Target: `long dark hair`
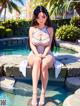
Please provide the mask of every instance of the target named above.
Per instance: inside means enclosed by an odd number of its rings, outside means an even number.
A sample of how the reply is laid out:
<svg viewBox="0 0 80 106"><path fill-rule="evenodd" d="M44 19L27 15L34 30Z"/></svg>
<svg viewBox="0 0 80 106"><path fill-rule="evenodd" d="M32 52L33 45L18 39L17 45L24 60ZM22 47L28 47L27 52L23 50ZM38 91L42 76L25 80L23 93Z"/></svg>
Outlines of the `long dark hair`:
<svg viewBox="0 0 80 106"><path fill-rule="evenodd" d="M38 24L36 20L38 18L38 14L41 12L43 12L47 17L47 19L45 25L49 27L53 26L51 25L51 21L47 10L44 6L38 6L34 9L33 14L32 21L31 25L33 26L37 26Z"/></svg>

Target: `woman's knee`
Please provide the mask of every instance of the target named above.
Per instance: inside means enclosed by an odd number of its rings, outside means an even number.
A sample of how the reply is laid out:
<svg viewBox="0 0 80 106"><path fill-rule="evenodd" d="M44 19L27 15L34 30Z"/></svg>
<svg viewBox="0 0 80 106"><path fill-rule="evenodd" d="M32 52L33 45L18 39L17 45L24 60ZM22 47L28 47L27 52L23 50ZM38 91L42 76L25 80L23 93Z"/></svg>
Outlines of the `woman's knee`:
<svg viewBox="0 0 80 106"><path fill-rule="evenodd" d="M34 62L39 63L41 63L41 58L37 56L34 58Z"/></svg>
<svg viewBox="0 0 80 106"><path fill-rule="evenodd" d="M48 69L48 67L49 67L47 62L42 62L42 70Z"/></svg>

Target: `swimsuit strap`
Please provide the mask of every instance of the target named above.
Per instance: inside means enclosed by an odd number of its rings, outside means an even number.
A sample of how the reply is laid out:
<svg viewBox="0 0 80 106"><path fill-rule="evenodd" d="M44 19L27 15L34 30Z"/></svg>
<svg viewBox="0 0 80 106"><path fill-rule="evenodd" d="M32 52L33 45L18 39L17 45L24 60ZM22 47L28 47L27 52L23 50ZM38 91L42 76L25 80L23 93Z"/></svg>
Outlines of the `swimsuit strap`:
<svg viewBox="0 0 80 106"><path fill-rule="evenodd" d="M45 33L46 30L46 34L47 32L49 36L50 34L48 30L48 26L46 26L42 29L39 30L43 30ZM44 30L45 28L45 31Z"/></svg>
<svg viewBox="0 0 80 106"><path fill-rule="evenodd" d="M49 35L50 35L49 31L48 30L48 26L46 26L46 30Z"/></svg>

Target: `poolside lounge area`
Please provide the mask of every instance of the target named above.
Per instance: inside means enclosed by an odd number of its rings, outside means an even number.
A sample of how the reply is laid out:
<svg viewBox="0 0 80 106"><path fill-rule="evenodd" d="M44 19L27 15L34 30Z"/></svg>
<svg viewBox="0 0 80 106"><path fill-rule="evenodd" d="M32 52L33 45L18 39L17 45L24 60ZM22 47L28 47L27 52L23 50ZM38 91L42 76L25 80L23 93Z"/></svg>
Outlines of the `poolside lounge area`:
<svg viewBox="0 0 80 106"><path fill-rule="evenodd" d="M57 79L55 78L55 74L54 69L55 68L51 69L50 73L49 71L50 77L49 79L52 80L59 80L63 81L67 70L69 71L68 74L69 76L73 76L75 77L80 75L80 46L77 44L75 44L68 42L59 41L59 43L61 47L66 47L64 48L70 49L76 51L76 52L75 54L71 54L59 53L55 56L57 60L61 62L63 64L61 68L61 71ZM0 58L1 62L0 63L0 74L2 77L3 73L7 76L10 77L8 76L23 77L23 75L19 70L19 65L21 61L26 60L27 60L27 56L25 55L1 55ZM26 76L27 78L31 78L31 69L32 68L28 67L26 69Z"/></svg>
<svg viewBox="0 0 80 106"><path fill-rule="evenodd" d="M73 54L69 54L61 53L63 54L55 53L58 55L55 55L56 59L62 63L63 64L61 68L60 75L59 73L58 78L55 78L55 72L54 68L51 68L49 72L49 83L56 82L62 82L60 83L64 82L65 78L65 75L66 77L66 78L65 84L68 89L73 92L79 88L80 88L80 83L78 83L76 84L76 80L78 82L80 82L80 76L79 78L80 74L80 46L77 44L73 44L69 42L65 42L59 41L60 46L63 47L67 48L68 49L74 50L76 52ZM13 79L11 83L13 85L15 84L15 80L15 79L20 80L27 80L32 78L31 73L32 71L30 67L27 67L26 70L26 76L24 79L23 72L22 74L19 70L19 65L23 60L27 60L27 56L25 55L1 55L0 58L0 76L4 76L0 78L4 78L5 75L5 78L9 78L11 77ZM47 94L46 99L46 106L62 106L62 102L58 100L55 101L55 100L48 98L49 94ZM5 90L3 91L9 91L7 92L13 93L13 90L8 89L4 87L3 88L4 82L2 85L1 79L0 81L1 89ZM28 98L27 105L29 106L31 101L31 98ZM19 84L15 86L19 87L22 86L21 84L17 83L16 84ZM72 78L72 82L75 82L75 83L71 83L71 80L68 79ZM68 70L68 75L66 76L66 73ZM8 79L4 80L7 81L7 80ZM70 76L72 77L67 77ZM25 84L22 85L24 86ZM53 84L54 86L54 83Z"/></svg>

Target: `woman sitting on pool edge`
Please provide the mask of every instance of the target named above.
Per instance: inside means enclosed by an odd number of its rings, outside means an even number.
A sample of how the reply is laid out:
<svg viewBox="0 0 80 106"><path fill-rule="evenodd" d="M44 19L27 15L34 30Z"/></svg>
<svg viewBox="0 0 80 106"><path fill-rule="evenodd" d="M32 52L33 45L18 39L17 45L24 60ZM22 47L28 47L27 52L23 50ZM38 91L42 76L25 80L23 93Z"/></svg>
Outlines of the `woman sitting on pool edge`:
<svg viewBox="0 0 80 106"><path fill-rule="evenodd" d="M43 6L37 6L34 11L33 13L32 24L32 25L29 30L29 40L31 51L29 55L28 56L28 63L30 67L31 65L32 69L32 80L33 88L32 103L31 101L32 105L33 106L37 106L37 89L38 81L41 73L41 77L42 87L41 94L39 104L39 106L43 106L45 102L45 96L48 80L48 69L52 67L53 67L54 60L55 60L52 52L51 51L51 46L52 40L54 33L52 26L51 28L51 23L48 12Z"/></svg>

